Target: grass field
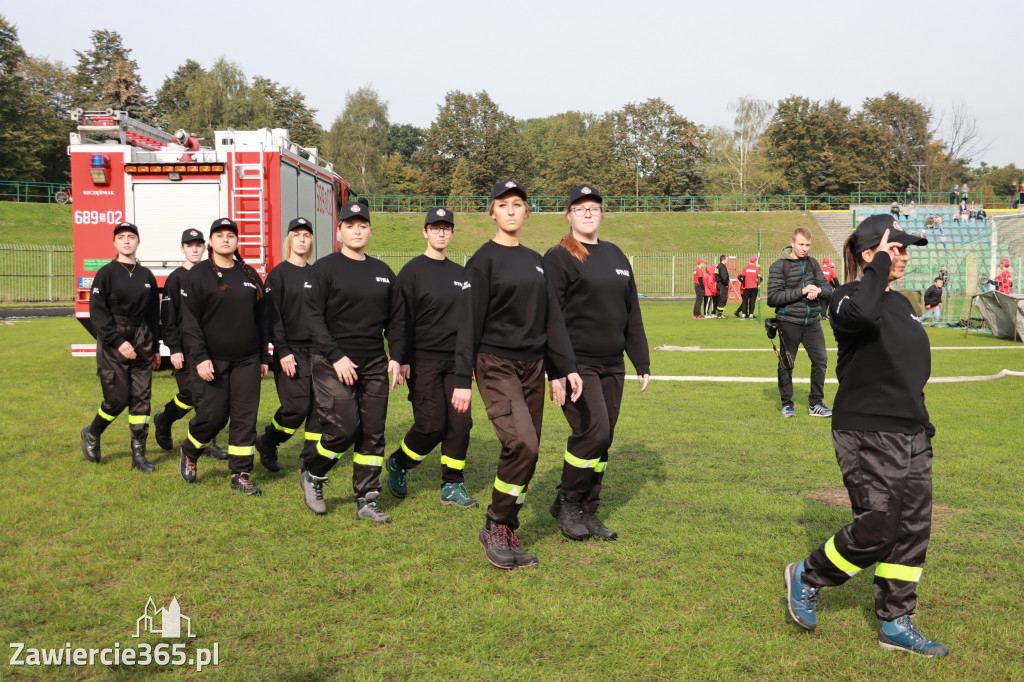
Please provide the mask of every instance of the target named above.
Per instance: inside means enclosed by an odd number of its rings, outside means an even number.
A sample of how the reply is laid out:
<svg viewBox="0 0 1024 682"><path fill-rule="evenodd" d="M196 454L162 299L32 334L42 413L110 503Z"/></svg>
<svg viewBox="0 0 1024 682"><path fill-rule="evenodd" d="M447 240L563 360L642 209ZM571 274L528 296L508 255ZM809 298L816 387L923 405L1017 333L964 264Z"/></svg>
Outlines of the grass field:
<svg viewBox="0 0 1024 682"><path fill-rule="evenodd" d="M818 238L821 249L827 249L827 239L809 213L798 212L780 213L609 213L602 226L602 238L615 242L627 253L695 253L716 252L749 254L757 251L759 229L762 236L764 253L774 254L787 243L792 232L798 226L809 227ZM71 208L66 206L0 202L0 244L71 244ZM373 215L374 234L369 251L376 252L422 251L424 244L421 230L423 214L381 214ZM567 230L566 218L561 213L538 213L531 216L523 234L523 243L531 248L543 251L560 240ZM472 253L482 243L493 237L495 229L493 221L485 214L456 214L457 229L452 251ZM208 225L197 226L206 232Z"/></svg>
<svg viewBox="0 0 1024 682"><path fill-rule="evenodd" d="M879 649L871 595L871 569L822 597L818 632L799 633L785 614L781 573L785 563L798 560L850 520L849 511L817 502L811 495L842 486L825 419L781 419L775 384L653 382L644 396L629 381L608 472L601 516L622 537L614 543L564 541L547 511L559 474L567 427L558 410L548 402L540 461L522 516L523 545L540 556L539 568L502 572L489 567L476 540L484 511L440 506L437 452L410 476L410 496L399 503L385 491L382 505L395 522L382 528L354 521L349 459L336 468L327 487L328 516L316 517L304 509L296 479L298 441L285 445L280 475L256 469L261 499L230 493L226 465L203 458L198 483L188 487L176 474L177 457L149 444L159 471L146 477L129 470L127 422L123 416L104 435L102 464L88 464L79 452L79 431L94 415L100 397L93 360L70 358L68 344L91 340L73 319L47 319L0 326L0 525L5 531L0 563L0 637L37 648L136 646L161 642L155 635L132 638L147 598L165 607L175 596L198 637L187 642L189 652L218 643L220 663L201 674L216 679L472 679L477 680L884 679L935 680L1022 679L1024 638L1019 624L1024 583L1020 397L1024 383L1017 377L989 383L935 384L926 393L935 426L935 501L947 510L935 527L921 588L918 626L953 650L946 660L930 661ZM644 303L650 345L761 349L769 347L759 324L751 322L691 320L687 303ZM979 346L973 351L933 351L933 376L991 374L1003 368L1024 369L1024 350L1019 344L947 330L928 330L934 346ZM774 376L772 353L738 352L653 354L654 374ZM4 659L0 677L35 679L197 678L195 668L14 668ZM466 481L481 502L489 497L499 447L478 400ZM402 388L392 394L387 435L390 448L399 442L412 416ZM162 371L154 379L154 405L173 394L173 378ZM277 404L271 381L264 382L260 423L265 425ZM808 377L810 363L800 355L795 376ZM808 386L796 384L796 405L802 409ZM825 400L831 404L836 387L829 383Z"/></svg>

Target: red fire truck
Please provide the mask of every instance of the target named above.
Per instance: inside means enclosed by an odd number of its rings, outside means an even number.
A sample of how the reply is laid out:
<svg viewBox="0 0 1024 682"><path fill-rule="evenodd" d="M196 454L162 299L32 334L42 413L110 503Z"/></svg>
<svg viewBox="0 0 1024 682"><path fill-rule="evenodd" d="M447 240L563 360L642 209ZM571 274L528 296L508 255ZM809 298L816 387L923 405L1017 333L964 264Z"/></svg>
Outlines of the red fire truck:
<svg viewBox="0 0 1024 682"><path fill-rule="evenodd" d="M89 299L94 273L113 257L112 227L123 220L137 224L140 235L139 262L152 271L161 287L167 275L181 263L180 236L184 229L195 228L205 233L216 218L228 216L238 223L240 255L264 277L281 259L287 223L301 215L314 223L314 258L333 251L337 208L353 196L346 182L333 171L333 165L319 158L316 148L304 148L290 141L288 131L280 128L239 131L230 129L216 132L213 148L202 145L183 129L172 134L129 117L123 110L87 111L78 108L70 113L78 125L69 144L73 206L73 237L77 319L95 336L89 320ZM75 344L72 355L95 355L94 344Z"/></svg>

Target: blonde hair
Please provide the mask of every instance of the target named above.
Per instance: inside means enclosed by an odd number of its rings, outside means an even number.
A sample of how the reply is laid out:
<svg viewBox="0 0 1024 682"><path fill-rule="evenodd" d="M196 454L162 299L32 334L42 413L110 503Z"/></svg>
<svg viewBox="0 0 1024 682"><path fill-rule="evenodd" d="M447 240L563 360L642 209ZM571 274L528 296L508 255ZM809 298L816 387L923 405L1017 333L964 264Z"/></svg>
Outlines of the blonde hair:
<svg viewBox="0 0 1024 682"><path fill-rule="evenodd" d="M526 218L531 214L531 209L529 201L521 197L517 194L512 192L507 193L512 194L517 197L523 200L526 212ZM488 215L493 218L495 205L497 201L501 200L501 196L496 199L491 200L488 211Z"/></svg>
<svg viewBox="0 0 1024 682"><path fill-rule="evenodd" d="M289 260L293 252L292 249L292 243L295 233L296 232L304 228L299 228L288 232L286 238L284 248L284 260ZM303 255L304 260L308 262L314 243L315 242L311 241L311 247L309 252L304 257ZM313 235L312 232L308 230L303 230L309 232L312 239Z"/></svg>

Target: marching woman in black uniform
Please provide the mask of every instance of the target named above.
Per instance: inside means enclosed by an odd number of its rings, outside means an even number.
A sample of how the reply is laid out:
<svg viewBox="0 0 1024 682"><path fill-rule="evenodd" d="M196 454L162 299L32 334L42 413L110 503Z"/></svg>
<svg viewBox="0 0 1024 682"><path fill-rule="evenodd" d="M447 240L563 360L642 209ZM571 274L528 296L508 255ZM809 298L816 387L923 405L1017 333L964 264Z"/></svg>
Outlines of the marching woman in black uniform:
<svg viewBox="0 0 1024 682"><path fill-rule="evenodd" d="M262 491L251 481L261 380L265 377L269 360L265 331L265 300L262 281L255 270L243 262L239 254L237 225L232 219L221 218L211 225L207 260L190 271L184 299L183 331L189 360L195 364L198 377L206 383L181 449L179 472L185 482L194 483L197 476L197 461L211 440L230 420L228 458L231 476L231 489L251 495L259 495Z"/></svg>
<svg viewBox="0 0 1024 682"><path fill-rule="evenodd" d="M152 371L160 366L159 339L159 295L156 281L150 270L138 264L136 254L139 244L138 227L127 221L115 226L113 234L117 257L98 271L93 281L90 303L90 318L97 336L97 370L103 394L103 400L91 424L81 431L82 452L87 460L98 464L101 458L100 435L128 406L132 459L131 467L148 474L157 468L146 457L146 445L150 408Z"/></svg>
<svg viewBox="0 0 1024 682"><path fill-rule="evenodd" d="M454 216L445 208L434 208L427 213L423 230L427 245L426 252L407 263L397 275L406 313L406 347L404 372L409 382L409 399L413 406L414 423L387 462L389 488L396 497L403 498L407 495L406 471L419 465L437 445L441 443L442 504L474 509L479 504L469 494L464 485L464 472L472 422L470 412L457 412L449 399L455 387L455 346L462 308L460 301L469 295L465 285L465 269L445 257L454 232Z"/></svg>
<svg viewBox="0 0 1024 682"><path fill-rule="evenodd" d="M385 263L364 254L372 233L368 208L360 202L349 202L340 209L337 235L342 244L341 250L319 259L312 268L311 288L303 304L313 344L313 386L323 436L299 477L306 506L316 514L326 514L322 488L332 467L349 447L354 445L352 478L356 502L356 520L367 519L377 523L390 523L391 517L378 507L380 476L385 457L385 426L388 402L388 373L392 374L390 389L405 382L401 368L404 350L404 309L394 273ZM386 330L391 359L385 353L383 334Z"/></svg>
<svg viewBox="0 0 1024 682"><path fill-rule="evenodd" d="M853 510L853 520L800 563L789 564L784 571L789 614L800 628L814 630L817 623L816 605L822 587L838 586L863 569L875 564L874 591L876 613L882 623L878 641L883 648L906 651L930 657L946 656L948 648L925 637L911 622L917 603L917 584L921 577L930 536L932 487L932 427L922 393L930 374L930 343L908 300L888 285L903 276L909 259L906 246L927 244L927 240L902 231L890 216L878 215L867 218L844 244L847 283L835 291L830 305L830 320L838 346L837 375L839 386L832 418L833 443Z"/></svg>
<svg viewBox="0 0 1024 682"><path fill-rule="evenodd" d="M202 389L201 381L195 373L195 367L185 355L184 341L181 330L182 308L181 299L188 273L194 265L201 261L205 250L205 238L197 229L188 229L183 232L181 250L186 259L184 264L168 275L164 285L161 309L161 333L163 342L170 350L170 360L178 390L177 394L153 417L154 435L159 447L168 451L173 448L172 425L195 407ZM225 461L229 454L213 440L204 453Z"/></svg>
<svg viewBox="0 0 1024 682"><path fill-rule="evenodd" d="M303 301L311 286L311 267L307 262L313 247L312 223L305 218L299 217L290 221L285 244L285 260L272 269L266 280L268 337L274 346L273 371L280 407L255 444L262 466L273 472L281 471L278 456L278 446L290 439L297 429L305 423L304 445L300 455L304 468L307 459L315 453L316 444L320 437L320 428L313 399L310 351L313 342L304 320Z"/></svg>
<svg viewBox="0 0 1024 682"><path fill-rule="evenodd" d="M629 261L616 245L598 239L602 213L602 198L593 186L583 185L569 193L567 215L570 233L544 256L545 269L562 311L584 386L581 400L565 402L565 379L555 379L550 382L551 398L559 403L572 430L565 449L561 481L551 512L558 522L563 535L575 541L591 537L615 541L617 534L605 526L596 515L610 448L620 408L625 376L623 352L628 354L640 378L640 392L646 391L650 376L650 356L640 310L636 285Z"/></svg>
<svg viewBox="0 0 1024 682"><path fill-rule="evenodd" d="M497 225L495 237L479 248L466 266L470 287L469 308L457 335L456 385L451 402L460 413L470 409L472 375L502 447L485 525L479 536L489 563L502 570L539 564L536 555L523 551L515 532L519 525L518 516L538 459L543 412L545 356L551 378L567 378L572 390L571 400L576 402L583 388L559 306L544 269L541 255L519 244L521 230L529 214L526 190L512 179L493 186L489 213Z"/></svg>

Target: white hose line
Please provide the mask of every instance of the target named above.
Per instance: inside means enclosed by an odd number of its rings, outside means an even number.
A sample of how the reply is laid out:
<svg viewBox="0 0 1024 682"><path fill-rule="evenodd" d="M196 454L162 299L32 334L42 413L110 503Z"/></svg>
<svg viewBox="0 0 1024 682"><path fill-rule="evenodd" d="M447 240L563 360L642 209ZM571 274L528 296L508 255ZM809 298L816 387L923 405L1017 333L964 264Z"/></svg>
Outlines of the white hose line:
<svg viewBox="0 0 1024 682"><path fill-rule="evenodd" d="M691 376L651 375L650 380L656 381L705 382L744 383L777 383L777 377L745 377L723 376ZM992 381L1008 377L1024 377L1024 372L1003 369L999 373L991 375L932 377L928 380L928 384L937 383L955 383ZM810 378L793 378L792 382L796 384L810 384ZM834 378L825 378L825 384L838 384L838 380ZM637 375L628 375L624 378L630 380L638 380Z"/></svg>
<svg viewBox="0 0 1024 682"><path fill-rule="evenodd" d="M662 345L654 348L655 351L686 352L775 352L770 348L703 348L699 346L684 346ZM945 346L931 347L931 351L962 350L1024 350L1024 344L1020 345L1008 346L995 346L991 347L983 346ZM835 352L838 349L830 346L827 351ZM802 345L797 351L806 352Z"/></svg>

